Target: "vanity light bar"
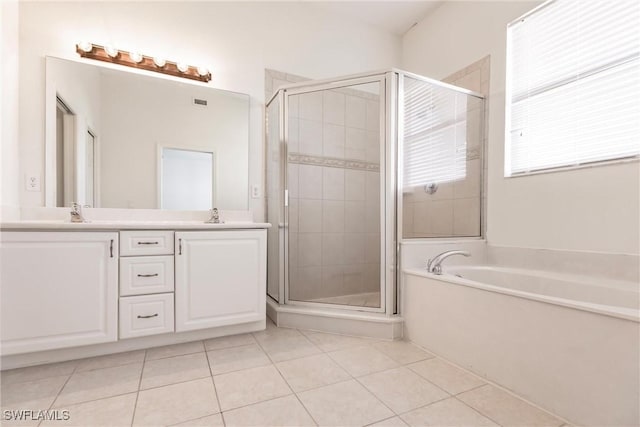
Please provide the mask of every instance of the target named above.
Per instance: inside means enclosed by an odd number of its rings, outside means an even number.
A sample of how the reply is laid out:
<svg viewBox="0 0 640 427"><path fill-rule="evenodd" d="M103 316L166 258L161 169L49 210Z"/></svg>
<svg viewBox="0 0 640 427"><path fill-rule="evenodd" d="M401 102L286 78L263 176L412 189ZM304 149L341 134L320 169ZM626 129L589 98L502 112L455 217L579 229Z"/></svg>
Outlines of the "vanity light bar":
<svg viewBox="0 0 640 427"><path fill-rule="evenodd" d="M82 57L126 66L134 68L157 72L174 76L179 77L206 82L210 81L212 77L208 69L201 67L190 66L185 64L168 61L160 57L150 57L137 53L118 50L110 46L101 46L94 44L84 42L76 45L76 52Z"/></svg>

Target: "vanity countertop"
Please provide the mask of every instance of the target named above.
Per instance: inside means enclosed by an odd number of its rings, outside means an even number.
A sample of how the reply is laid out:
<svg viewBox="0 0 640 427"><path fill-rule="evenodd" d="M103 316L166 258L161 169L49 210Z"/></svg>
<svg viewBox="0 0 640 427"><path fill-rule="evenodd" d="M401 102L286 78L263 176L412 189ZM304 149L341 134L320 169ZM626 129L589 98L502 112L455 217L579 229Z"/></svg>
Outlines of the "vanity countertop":
<svg viewBox="0 0 640 427"><path fill-rule="evenodd" d="M191 220L189 221L175 221L177 220L163 221L154 220L146 221L99 220L80 223L71 223L70 221L56 220L24 220L22 221L4 222L0 223L0 230L6 231L17 230L47 231L60 230L68 231L79 230L137 230L154 229L177 230L207 230L230 229L261 229L270 228L272 224L266 223L259 223L244 221L231 221L217 224Z"/></svg>

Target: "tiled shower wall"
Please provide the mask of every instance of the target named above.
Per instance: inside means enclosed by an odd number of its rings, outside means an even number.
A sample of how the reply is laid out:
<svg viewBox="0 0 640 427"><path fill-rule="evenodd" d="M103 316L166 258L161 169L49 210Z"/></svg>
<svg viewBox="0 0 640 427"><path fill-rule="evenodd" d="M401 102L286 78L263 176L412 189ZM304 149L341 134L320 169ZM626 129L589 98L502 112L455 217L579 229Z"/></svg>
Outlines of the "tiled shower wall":
<svg viewBox="0 0 640 427"><path fill-rule="evenodd" d="M371 92L344 88L290 96L288 124L289 139L288 154L290 300L307 300L380 291L380 178L379 97ZM299 76L288 79L289 75L268 71L267 76L278 77L273 88L290 81L300 81Z"/></svg>
<svg viewBox="0 0 640 427"><path fill-rule="evenodd" d="M481 214L482 206L486 206L486 188L481 177L486 176L486 162L484 152L486 145L486 132L479 134L473 134L484 127L479 122L482 118L475 109L479 104L470 105L467 127L469 130L467 152L467 174L466 179L450 183L440 183L435 194L427 194L422 187L403 193L403 238L480 236L481 224L485 217ZM475 91L487 96L489 92L490 59L488 56L443 79L443 81L463 88ZM485 118L488 113L485 107ZM481 187L485 190L481 194Z"/></svg>

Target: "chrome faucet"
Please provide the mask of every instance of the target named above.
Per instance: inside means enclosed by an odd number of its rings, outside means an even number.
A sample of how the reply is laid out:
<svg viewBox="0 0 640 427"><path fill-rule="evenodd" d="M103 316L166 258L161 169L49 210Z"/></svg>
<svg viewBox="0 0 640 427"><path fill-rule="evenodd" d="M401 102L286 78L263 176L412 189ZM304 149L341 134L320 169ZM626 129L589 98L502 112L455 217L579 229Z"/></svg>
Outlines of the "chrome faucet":
<svg viewBox="0 0 640 427"><path fill-rule="evenodd" d="M454 255L462 255L466 257L472 256L469 252L460 250L454 250L450 251L447 251L437 255L434 258L427 261L427 271L434 274L438 275L442 275L442 268L441 263L447 258Z"/></svg>
<svg viewBox="0 0 640 427"><path fill-rule="evenodd" d="M83 216L82 213L82 206L78 203L73 202L71 206L71 210L70 214L71 218L70 221L73 223L82 223L87 222Z"/></svg>
<svg viewBox="0 0 640 427"><path fill-rule="evenodd" d="M217 224L220 223L220 220L218 208L214 208L210 210L210 218L206 221L204 222L209 223L213 223Z"/></svg>

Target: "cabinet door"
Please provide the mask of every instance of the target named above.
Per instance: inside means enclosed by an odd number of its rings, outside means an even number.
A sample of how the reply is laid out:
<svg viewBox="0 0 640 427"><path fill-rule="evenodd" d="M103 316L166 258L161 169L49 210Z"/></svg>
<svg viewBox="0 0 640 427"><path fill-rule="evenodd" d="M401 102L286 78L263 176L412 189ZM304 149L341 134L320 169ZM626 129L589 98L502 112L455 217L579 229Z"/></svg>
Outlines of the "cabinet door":
<svg viewBox="0 0 640 427"><path fill-rule="evenodd" d="M1 289L0 294L2 354L15 354L114 341L117 339L118 287L118 234L105 232L2 232L0 252L0 273Z"/></svg>
<svg viewBox="0 0 640 427"><path fill-rule="evenodd" d="M176 331L184 331L256 321L264 319L266 307L266 230L176 232L176 274L175 291L176 313Z"/></svg>

